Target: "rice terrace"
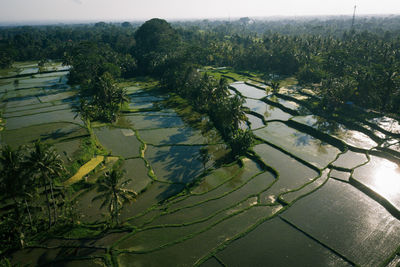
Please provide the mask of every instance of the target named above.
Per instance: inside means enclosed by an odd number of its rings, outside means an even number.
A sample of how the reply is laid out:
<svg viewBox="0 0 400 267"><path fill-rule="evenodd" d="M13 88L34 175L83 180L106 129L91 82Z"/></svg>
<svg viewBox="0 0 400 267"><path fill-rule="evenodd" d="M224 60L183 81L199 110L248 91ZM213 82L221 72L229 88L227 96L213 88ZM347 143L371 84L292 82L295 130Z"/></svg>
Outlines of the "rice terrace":
<svg viewBox="0 0 400 267"><path fill-rule="evenodd" d="M385 18L360 17L355 24L354 18L333 17L329 20L256 20L252 19L168 22L162 19L153 19L142 22L104 23L46 26L0 26L0 144L1 189L0 202L0 266L399 266L400 262L400 56L400 16Z"/></svg>

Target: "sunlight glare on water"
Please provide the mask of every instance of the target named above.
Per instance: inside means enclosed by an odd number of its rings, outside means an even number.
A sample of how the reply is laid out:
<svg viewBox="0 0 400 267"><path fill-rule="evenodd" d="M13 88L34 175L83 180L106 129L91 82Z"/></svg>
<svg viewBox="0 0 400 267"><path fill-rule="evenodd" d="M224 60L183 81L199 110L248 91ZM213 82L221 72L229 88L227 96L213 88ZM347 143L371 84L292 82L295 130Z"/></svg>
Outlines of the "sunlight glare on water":
<svg viewBox="0 0 400 267"><path fill-rule="evenodd" d="M400 166L395 163L391 162L387 160L383 160L374 171L374 183L376 187L376 191L380 193L394 196L400 193Z"/></svg>

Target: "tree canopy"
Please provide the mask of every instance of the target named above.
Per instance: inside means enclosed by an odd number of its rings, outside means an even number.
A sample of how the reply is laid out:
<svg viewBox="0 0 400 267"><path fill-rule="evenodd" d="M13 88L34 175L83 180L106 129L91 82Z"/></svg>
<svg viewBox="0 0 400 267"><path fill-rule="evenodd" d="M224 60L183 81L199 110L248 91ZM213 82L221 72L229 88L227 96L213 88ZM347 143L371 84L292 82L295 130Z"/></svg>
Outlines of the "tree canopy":
<svg viewBox="0 0 400 267"><path fill-rule="evenodd" d="M135 55L138 60L138 63L141 73L155 73L160 72L159 68L166 62L173 52L179 45L180 41L180 37L170 24L164 20L160 19L151 19L139 27L134 36L136 41L135 51Z"/></svg>

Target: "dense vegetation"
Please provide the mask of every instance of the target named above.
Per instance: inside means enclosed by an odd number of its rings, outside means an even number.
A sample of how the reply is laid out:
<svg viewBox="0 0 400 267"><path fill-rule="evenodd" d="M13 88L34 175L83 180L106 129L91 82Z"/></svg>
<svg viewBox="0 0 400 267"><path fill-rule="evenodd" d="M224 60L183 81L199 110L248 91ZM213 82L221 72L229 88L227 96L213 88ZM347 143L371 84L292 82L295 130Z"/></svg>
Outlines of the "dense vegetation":
<svg viewBox="0 0 400 267"><path fill-rule="evenodd" d="M185 66L187 62L195 66L230 66L240 70L258 71L265 74L294 75L301 84L312 84L323 100L322 103L331 110L349 101L366 108L371 108L385 112L398 113L400 108L399 77L398 73L400 40L399 33L400 18L396 17L359 18L351 29L351 19L340 18L318 19L254 21L246 18L231 22L223 21L214 21L176 22L171 26L165 21L156 19L138 28L129 23L115 24L98 23L94 25L25 27L2 28L0 32L0 63L2 67L9 66L14 60L52 59L64 58L65 63L73 66L70 77L70 83L81 84L95 80L106 72L110 73L114 78L138 75L153 75L159 77L169 70L170 64Z"/></svg>
<svg viewBox="0 0 400 267"><path fill-rule="evenodd" d="M235 157L245 153L251 144L251 134L249 130L244 131L240 127L242 122L246 121L246 117L242 107L244 100L239 96L230 96L228 90L228 84L226 79L222 78L218 81L214 79L206 73L202 76L189 56L190 52L189 48L180 42L180 37L176 32L167 22L157 19L153 19L143 24L138 30L135 35L137 42L137 48L140 53L139 68L142 72L158 77L161 81L161 85L165 90L174 92L188 100L195 110L208 115L214 126L218 129L222 136L230 146Z"/></svg>
<svg viewBox="0 0 400 267"><path fill-rule="evenodd" d="M15 150L8 146L4 146L1 151L0 160L1 168L1 201L3 208L6 212L2 219L0 233L2 237L2 245L0 248L0 253L15 247L24 247L26 240L32 235L49 228L58 222L67 223L74 216L70 217L68 205L65 201L65 192L55 186L56 181L63 177L65 173L65 169L59 156L52 147L37 141L32 148L23 147Z"/></svg>
<svg viewBox="0 0 400 267"><path fill-rule="evenodd" d="M232 150L234 156L243 155L251 145L252 135L245 125L244 101L240 96L228 94L228 80L215 78L202 70L204 66L228 66L240 71L248 70L259 73L276 92L279 87L278 77L295 76L300 84L309 86L319 97L318 109L330 113L352 102L362 107L395 114L400 113L400 52L400 17L387 18L365 18L350 29L351 21L346 19L287 21L255 21L245 18L232 22L212 21L183 22L171 24L159 19L153 19L140 26L128 23L116 24L98 23L94 25L27 27L0 28L0 68L11 68L13 61L62 59L66 65L70 65L69 83L80 86L80 102L75 111L86 121L115 122L127 99L126 91L116 85L116 80L138 76L151 76L159 80L161 88L166 92L177 94L187 100L195 110L207 116ZM23 246L26 238L55 226L74 222L73 210L62 188L55 186L65 174L65 169L53 149L37 141L33 147L14 150L7 146L3 147L0 158L1 174L1 202L9 210L0 225L0 233L4 242L0 254L8 249ZM99 180L99 196L109 208L111 223L119 223L118 214L124 200L132 201L136 193L120 190L118 182L122 174L115 170ZM36 197L35 205L28 205L27 201Z"/></svg>
<svg viewBox="0 0 400 267"><path fill-rule="evenodd" d="M52 231L56 232L60 229L78 224L78 218L70 188L66 188L62 183L70 174L60 156L53 147L38 140L31 146L14 149L8 145L3 146L0 152L0 182L0 204L2 208L2 219L0 223L0 235L2 242L0 246L0 257L15 249L22 248L33 239L44 232ZM124 203L134 200L137 193L124 187L130 180L122 182L124 175L117 163L114 169L100 177L95 185L99 194L93 198L93 202L98 199L102 200L102 207L106 205L110 216L108 222L111 227L119 224L118 215Z"/></svg>

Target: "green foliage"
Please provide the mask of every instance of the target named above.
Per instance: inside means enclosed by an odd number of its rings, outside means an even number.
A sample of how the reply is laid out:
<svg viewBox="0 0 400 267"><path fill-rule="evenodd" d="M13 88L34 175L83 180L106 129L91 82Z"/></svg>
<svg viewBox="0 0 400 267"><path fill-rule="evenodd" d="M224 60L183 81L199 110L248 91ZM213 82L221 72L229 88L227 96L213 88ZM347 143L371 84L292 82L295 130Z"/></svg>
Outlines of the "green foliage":
<svg viewBox="0 0 400 267"><path fill-rule="evenodd" d="M124 22L120 24L122 25L120 26L125 27L132 27L131 23L127 22Z"/></svg>
<svg viewBox="0 0 400 267"><path fill-rule="evenodd" d="M63 163L60 157L56 152L53 147L38 140L38 141L34 143L34 146L27 157L26 164L30 174L33 178L35 182L44 187L44 191L46 196L46 200L48 220L48 228L50 228L52 224L56 222L57 218L57 200L54 194L54 180L62 176L65 170ZM48 190L48 189L50 186L50 196ZM50 213L52 208L53 215Z"/></svg>
<svg viewBox="0 0 400 267"><path fill-rule="evenodd" d="M222 134L225 138L229 139L232 134L239 129L241 122L245 121L246 117L243 108L244 99L236 94L235 96L231 97L224 97L215 99L215 104L210 107L210 111L209 115L215 126Z"/></svg>
<svg viewBox="0 0 400 267"><path fill-rule="evenodd" d="M0 173L2 177L0 187L2 195L7 197L14 198L18 197L21 193L26 185L26 181L23 177L23 173L24 169L22 165L23 160L22 149L14 150L8 144L2 148L0 158L0 166L2 166Z"/></svg>
<svg viewBox="0 0 400 267"><path fill-rule="evenodd" d="M71 66L69 77L69 83L74 84L81 84L88 83L106 73L110 74L114 77L120 77L122 74L125 78L133 74L136 68L136 61L128 54L119 54L108 46L91 42L82 42L68 48L64 56L64 64Z"/></svg>
<svg viewBox="0 0 400 267"><path fill-rule="evenodd" d="M129 180L121 181L123 178L123 172L118 169L114 169L110 172L107 172L101 180L100 178L97 182L99 195L93 198L92 202L93 201L101 199L102 200L101 208L107 206L108 211L110 214L111 220L111 224L116 223L116 225L119 225L119 213L123 206L123 204L135 200L137 195L134 191L124 188L125 185L131 181Z"/></svg>
<svg viewBox="0 0 400 267"><path fill-rule="evenodd" d="M203 170L205 173L206 169L206 165L207 163L211 158L210 153L209 155L207 148L203 147L199 150L199 152L198 159L200 160L203 166Z"/></svg>
<svg viewBox="0 0 400 267"><path fill-rule="evenodd" d="M319 69L315 69L315 66L312 67L308 65L305 65L300 68L298 74L297 72L296 76L300 84L305 85L303 84L320 83L323 76L324 76L323 72Z"/></svg>
<svg viewBox="0 0 400 267"><path fill-rule="evenodd" d="M12 266L10 262L6 257L2 257L1 259L0 257L0 266L3 267L10 267ZM1 251L0 253L1 255Z"/></svg>
<svg viewBox="0 0 400 267"><path fill-rule="evenodd" d="M76 173L79 169L79 168L90 160L96 155L104 155L105 151L103 150L97 145L95 140L91 137L87 137L81 140L79 152L78 153L75 158L74 162L71 164L66 166L67 172L70 176ZM86 186L86 184L84 183L79 183L79 182L72 185L74 191L78 191Z"/></svg>
<svg viewBox="0 0 400 267"><path fill-rule="evenodd" d="M323 22L319 20L291 21L255 21L249 24L239 20L230 22L214 21L176 22L172 25L161 19L151 19L137 28L138 24L122 23L115 24L100 22L94 25L26 27L8 27L0 30L0 67L9 67L14 60L35 60L64 58L64 63L72 66L69 82L83 87L107 72L115 78L122 77L127 78L139 73L164 78L170 76L168 84L171 88L179 88L183 86L181 82L190 77L179 69L188 70L187 63L195 68L199 65L227 66L263 73L273 73L280 76L295 75L300 84L318 84L323 80L348 76L357 81L357 92L351 97L354 103L363 107L396 113L400 111L399 66L399 59L397 51L400 45L399 34L400 17L396 16L388 18L368 17L361 18L352 30L347 30L352 21L341 18ZM104 117L113 117L112 111ZM346 102L342 99L338 102Z"/></svg>
<svg viewBox="0 0 400 267"><path fill-rule="evenodd" d="M143 23L135 33L136 46L135 47L135 56L138 60L139 71L144 74L161 74L163 66L179 45L179 36L169 23L161 19L152 19Z"/></svg>
<svg viewBox="0 0 400 267"><path fill-rule="evenodd" d="M123 105L129 100L125 90L118 86L116 84L111 74L107 72L100 77L96 77L91 81L81 88L81 96L79 105L74 107L74 111L81 116L83 120L95 120L107 122L115 122Z"/></svg>
<svg viewBox="0 0 400 267"><path fill-rule="evenodd" d="M272 81L271 83L271 87L274 93L279 93L280 86L280 82L276 81Z"/></svg>
<svg viewBox="0 0 400 267"><path fill-rule="evenodd" d="M101 231L97 229L93 229L80 225L71 225L69 226L60 226L60 229L57 229L56 234L58 235L62 235L63 238L92 238L100 234L102 232Z"/></svg>
<svg viewBox="0 0 400 267"><path fill-rule="evenodd" d="M4 41L0 40L0 68L7 68L11 67L12 63L14 62L15 54L16 54L12 46L8 43Z"/></svg>
<svg viewBox="0 0 400 267"><path fill-rule="evenodd" d="M322 99L321 104L329 110L333 110L338 107L351 100L354 99L354 96L357 91L357 82L353 78L348 76L336 78L330 78L322 81L322 85L320 93Z"/></svg>
<svg viewBox="0 0 400 267"><path fill-rule="evenodd" d="M1 214L0 225L0 237L2 241L0 245L0 254L4 253L12 249L24 247L27 242L36 234L40 231L45 230L46 220L49 227L57 222L57 219L61 219L60 223L71 223L75 213L72 202L63 200L63 193L62 189L54 187L56 180L63 176L64 170L60 157L51 146L37 141L32 148L28 147L20 147L15 151L9 146L3 146L0 155L0 177L1 201L2 207L9 207ZM47 208L47 212L42 213L43 209L43 205ZM61 206L61 213L56 212ZM41 197L45 195L45 200Z"/></svg>
<svg viewBox="0 0 400 267"><path fill-rule="evenodd" d="M2 216L0 222L0 237L2 241L0 245L0 255L4 254L8 251L17 248L23 247L24 243L24 236L19 225L21 222L15 218L17 216L13 213L11 214L7 214Z"/></svg>
<svg viewBox="0 0 400 267"><path fill-rule="evenodd" d="M300 84L310 84L319 98L313 98L312 108L323 110L330 114L339 114L338 109L350 102L366 108L372 108L387 112L400 113L399 36L400 16L386 18L362 18L352 31L347 31L349 21L345 19L292 21L257 21L251 23L245 18L235 22L211 21L182 22L171 25L164 20L154 19L145 23L136 31L137 25L126 22L115 24L100 22L94 25L23 27L5 27L0 30L0 68L9 68L14 61L25 60L40 60L39 67L43 68L45 59L64 59L64 63L71 66L69 83L81 85L81 101L75 110L85 120L115 121L123 103L127 100L125 91L116 86L115 79L122 77L126 78L138 74L148 74L160 79L162 87L183 97L197 111L207 115L231 149L235 158L244 155L252 144L251 130L240 129L246 119L243 107L243 99L238 96L229 96L226 80L214 78L197 70L201 66L207 65L232 67L262 73L272 73L280 76L295 75ZM63 169L53 149L38 142L33 149L27 150L21 148L16 151L3 146L0 157L0 181L2 212L0 223L0 255L14 248L23 247L32 235L44 229L47 221L57 231L66 224L73 225L76 220L73 200L64 202L65 192L55 186L63 174ZM99 194L96 198L101 199L103 206L107 206L112 223L119 224L119 213L125 201L131 201L136 194L123 188L124 184L121 172L114 170L99 181ZM77 162L73 163L71 171L90 159L95 154L100 152L94 141L88 137L84 142ZM65 237L95 236L98 231L83 227L65 227ZM338 126L318 119L315 126L326 133L335 132ZM203 148L198 155L205 170L209 155ZM275 92L279 92L279 82L273 81L271 85ZM75 185L77 190L89 185L83 183ZM9 265L8 259L1 259L0 265ZM16 79L15 88L19 85Z"/></svg>
<svg viewBox="0 0 400 267"><path fill-rule="evenodd" d="M0 248L0 251L9 249L15 247L24 247L24 233L28 224L27 219L29 215L30 225L32 228L32 218L26 200L32 197L33 192L32 179L26 177L31 177L28 170L24 167L23 150L21 147L17 150L13 150L8 144L2 148L0 156L0 165L2 168L0 171L0 191L4 201L9 199L13 201L13 212L8 214L6 213L0 221L0 234L4 243ZM24 202L26 205L26 212L30 215L24 214Z"/></svg>
<svg viewBox="0 0 400 267"><path fill-rule="evenodd" d="M202 76L191 64L182 62L184 67L179 68L171 65L170 71L166 72L161 79L161 83L166 90L172 90L188 100L196 111L207 114L214 125L228 144L237 145L231 138L237 138L235 133L240 131L240 125L247 120L243 107L244 99L238 95L230 96L228 89L228 81L224 78L216 80L205 72ZM237 152L242 153L239 149L232 149L233 154ZM246 152L248 147L243 148ZM250 140L253 137L249 136Z"/></svg>
<svg viewBox="0 0 400 267"><path fill-rule="evenodd" d="M229 140L229 144L232 150L233 155L237 156L244 155L251 146L253 141L253 135L251 131L252 130L246 129L247 130L238 129Z"/></svg>

